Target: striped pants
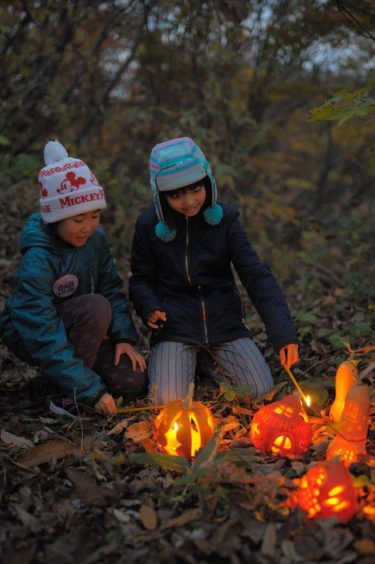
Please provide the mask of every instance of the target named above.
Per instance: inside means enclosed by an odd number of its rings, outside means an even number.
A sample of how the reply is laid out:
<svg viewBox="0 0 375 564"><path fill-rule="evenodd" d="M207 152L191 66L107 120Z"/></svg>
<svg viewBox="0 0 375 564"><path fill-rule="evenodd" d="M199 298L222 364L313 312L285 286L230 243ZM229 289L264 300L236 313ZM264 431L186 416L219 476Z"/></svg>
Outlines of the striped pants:
<svg viewBox="0 0 375 564"><path fill-rule="evenodd" d="M190 382L194 381L196 368L199 367L199 371L212 377L217 384L226 382L234 387L238 385L244 385L250 389L251 396L255 398L271 390L273 386L273 380L270 370L257 346L250 338L241 338L233 341L204 347L176 342L161 342L152 347L149 362L148 371L150 388L149 395L154 403L162 404L186 397Z"/></svg>

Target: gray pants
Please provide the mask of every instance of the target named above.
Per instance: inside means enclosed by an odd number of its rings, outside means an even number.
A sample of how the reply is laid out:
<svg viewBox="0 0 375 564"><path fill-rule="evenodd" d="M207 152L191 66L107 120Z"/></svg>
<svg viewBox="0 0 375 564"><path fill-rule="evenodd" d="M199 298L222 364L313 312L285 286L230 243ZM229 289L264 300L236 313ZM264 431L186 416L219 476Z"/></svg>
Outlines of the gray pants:
<svg viewBox="0 0 375 564"><path fill-rule="evenodd" d="M217 385L226 382L234 387L238 385L244 385L250 389L252 398L255 398L271 390L273 386L273 380L270 370L257 346L250 338L242 338L233 341L204 347L176 342L162 342L152 347L150 357L148 371L150 385L148 394L154 403L161 404L184 398L188 392L189 383L193 382L197 365L202 373L211 376Z"/></svg>

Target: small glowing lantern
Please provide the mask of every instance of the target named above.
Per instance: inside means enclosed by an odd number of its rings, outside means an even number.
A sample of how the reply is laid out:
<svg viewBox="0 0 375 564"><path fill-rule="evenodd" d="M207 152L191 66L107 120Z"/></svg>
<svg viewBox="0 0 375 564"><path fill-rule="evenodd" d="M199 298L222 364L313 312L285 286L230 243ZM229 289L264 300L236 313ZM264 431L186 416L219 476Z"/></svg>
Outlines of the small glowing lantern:
<svg viewBox="0 0 375 564"><path fill-rule="evenodd" d="M312 435L312 428L306 413L303 408L300 399L293 395L289 395L283 399L263 407L257 412L252 420L250 432L250 437L255 447L262 451L269 451L277 455L284 456L298 454L305 452L311 443Z"/></svg>
<svg viewBox="0 0 375 564"><path fill-rule="evenodd" d="M358 373L356 365L350 361L344 361L339 366L336 373L335 386L335 399L331 407L329 415L331 420L337 423L341 418L344 408L347 395L350 389L357 383Z"/></svg>
<svg viewBox="0 0 375 564"><path fill-rule="evenodd" d="M341 421L335 426L338 432L336 436L331 442L327 451L327 459L330 460L337 455L343 463L348 466L352 463L357 461L360 454L366 455L366 441L370 415L370 400L367 386L353 386L347 396L344 409L341 417Z"/></svg>
<svg viewBox="0 0 375 564"><path fill-rule="evenodd" d="M193 388L191 388L187 396L184 400L177 400L170 403L165 406L156 418L154 422L154 435L160 449L166 453L184 457L188 459L195 457L199 450L204 447L214 434L214 422L213 415L209 408L202 403L193 401L192 398Z"/></svg>
<svg viewBox="0 0 375 564"><path fill-rule="evenodd" d="M297 504L306 511L309 518L313 518L320 519L335 516L342 521L347 521L352 518L359 508L356 492L352 482L351 475L344 465L339 462L331 461L319 463L312 468L301 478L299 487L294 497Z"/></svg>

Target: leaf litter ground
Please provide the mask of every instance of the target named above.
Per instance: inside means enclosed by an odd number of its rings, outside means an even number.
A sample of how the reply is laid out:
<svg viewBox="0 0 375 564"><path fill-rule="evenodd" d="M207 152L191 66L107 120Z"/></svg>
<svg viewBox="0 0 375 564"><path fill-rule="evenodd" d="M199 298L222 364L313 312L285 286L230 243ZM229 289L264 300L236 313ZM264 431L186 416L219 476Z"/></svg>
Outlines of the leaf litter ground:
<svg viewBox="0 0 375 564"><path fill-rule="evenodd" d="M150 410L146 400L140 400L131 406L125 405L117 416L107 419L91 412L89 420L71 420L54 417L48 410L49 399L56 393L38 372L19 361L1 345L0 518L0 559L8 564L69 564L159 562L173 563L312 562L373 562L375 549L374 442L375 430L373 419L369 429L367 457L350 467L360 498L360 511L349 523L340 523L330 519L313 522L300 509L289 507L287 502L296 482L313 463L324 460L327 446L333 435L327 419L328 409L334 398L334 378L337 365L350 354L342 343L346 339L356 346L369 345L367 337L359 332L371 322L368 307L356 303L351 293L341 288L325 287L325 294L311 301L300 323L304 346L300 366L294 372L305 391L310 390L315 400L314 410L310 411L314 428L313 444L304 455L287 459L256 451L249 441L249 426L252 416L260 406L294 391L294 387L277 365L271 350L264 347L265 336L260 322L251 316L249 323L273 370L276 386L272 393L258 402L240 402L231 389L216 390L202 377L197 387L196 396L209 404L222 431L217 458L206 461L200 473L163 461L159 464L140 464L139 454L154 453L156 447L152 432L152 421L158 411ZM357 356L364 379L373 390L374 352L366 350ZM7 296L15 261L1 259L0 266L4 284L2 298ZM375 410L374 394L372 390L372 416ZM352 334L347 335L347 327L354 327Z"/></svg>

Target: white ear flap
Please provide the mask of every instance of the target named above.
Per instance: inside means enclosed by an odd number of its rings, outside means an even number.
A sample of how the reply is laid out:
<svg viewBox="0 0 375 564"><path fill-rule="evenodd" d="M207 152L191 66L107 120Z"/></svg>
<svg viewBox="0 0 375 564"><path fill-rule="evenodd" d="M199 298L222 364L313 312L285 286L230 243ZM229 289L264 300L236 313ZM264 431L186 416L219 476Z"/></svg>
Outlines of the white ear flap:
<svg viewBox="0 0 375 564"><path fill-rule="evenodd" d="M63 145L59 141L55 140L56 141L50 141L45 145L44 152L44 157L45 165L49 165L57 161L59 161L68 157L68 153Z"/></svg>

